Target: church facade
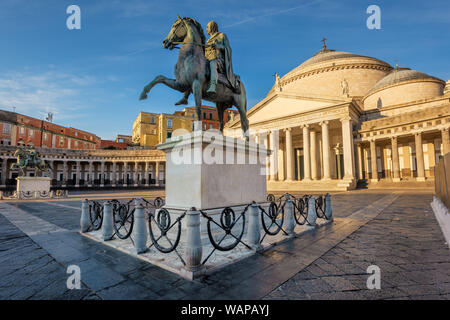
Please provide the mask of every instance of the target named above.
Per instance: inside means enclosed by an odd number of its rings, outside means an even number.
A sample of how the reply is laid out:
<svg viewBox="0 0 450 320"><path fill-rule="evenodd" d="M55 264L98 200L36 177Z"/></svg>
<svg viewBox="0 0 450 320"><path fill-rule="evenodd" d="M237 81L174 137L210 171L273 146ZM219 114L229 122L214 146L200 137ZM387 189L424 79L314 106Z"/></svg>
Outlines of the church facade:
<svg viewBox="0 0 450 320"><path fill-rule="evenodd" d="M360 179L372 185L384 181L396 184L412 181L424 184L434 179L433 169L440 156L450 151L450 83L424 73L406 68L394 67L376 58L327 49L324 44L323 49L281 78L277 74L274 85L265 98L247 112L250 125L250 139L268 147L272 152L267 162L267 186L269 191L322 190L349 190L355 188ZM240 122L238 117L226 125L225 135L240 136Z"/></svg>

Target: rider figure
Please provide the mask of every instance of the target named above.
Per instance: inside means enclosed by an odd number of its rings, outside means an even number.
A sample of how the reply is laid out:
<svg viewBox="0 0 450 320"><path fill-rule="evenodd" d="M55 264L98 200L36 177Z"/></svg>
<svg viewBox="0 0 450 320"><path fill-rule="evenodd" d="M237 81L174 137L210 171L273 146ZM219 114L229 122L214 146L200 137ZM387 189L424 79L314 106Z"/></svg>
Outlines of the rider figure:
<svg viewBox="0 0 450 320"><path fill-rule="evenodd" d="M217 22L211 21L207 24L206 31L210 36L205 46L205 58L209 61L210 69L210 81L207 93L214 96L217 94L217 90L218 74L220 73L225 75L233 91L238 94L240 93L240 88L239 77L233 73L232 62L231 55L232 57L232 51L227 36L223 33L219 32ZM191 92L192 91L186 91L182 99L174 105L188 104L188 98Z"/></svg>
<svg viewBox="0 0 450 320"><path fill-rule="evenodd" d="M224 74L232 87L233 91L237 91L239 84L237 77L233 74L232 62L231 58L232 52L227 36L223 33L219 32L217 22L211 21L207 24L206 30L210 37L207 42L205 48L205 56L208 61L209 59L210 67L210 84L207 93L216 94L218 77L218 73Z"/></svg>
<svg viewBox="0 0 450 320"><path fill-rule="evenodd" d="M36 159L37 161L36 150L34 148L30 148L29 151L29 163L32 164L37 162Z"/></svg>

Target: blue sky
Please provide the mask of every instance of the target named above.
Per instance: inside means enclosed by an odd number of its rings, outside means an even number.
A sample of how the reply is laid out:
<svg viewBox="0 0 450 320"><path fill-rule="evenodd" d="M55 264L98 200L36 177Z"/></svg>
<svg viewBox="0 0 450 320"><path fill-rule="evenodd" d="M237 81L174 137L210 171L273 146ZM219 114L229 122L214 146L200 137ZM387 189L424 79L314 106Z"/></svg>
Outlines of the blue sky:
<svg viewBox="0 0 450 320"><path fill-rule="evenodd" d="M126 1L105 0L42 0L38 1L12 0L0 0L0 109L12 110L14 106L17 112L41 118L49 111L54 112L54 122L93 132L105 139L113 139L118 133L131 134L132 123L140 111L171 113L181 108L173 106L181 95L163 86L155 87L146 101L137 101L143 86L160 73L172 78L178 52L163 49L161 44L177 15L196 18L205 29L207 22L213 19L219 24L219 29L227 34L233 50L234 70L246 84L249 108L264 97L273 84L275 71L282 76L321 49L321 39L326 36L328 48L376 57L394 65L397 59L400 66L410 67L446 80L450 79L450 0L420 1L398 1L266 0L201 0L173 1L130 0ZM81 7L81 30L67 30L66 25L66 9L71 3ZM381 7L381 30L369 30L366 26L366 9L371 3Z"/></svg>

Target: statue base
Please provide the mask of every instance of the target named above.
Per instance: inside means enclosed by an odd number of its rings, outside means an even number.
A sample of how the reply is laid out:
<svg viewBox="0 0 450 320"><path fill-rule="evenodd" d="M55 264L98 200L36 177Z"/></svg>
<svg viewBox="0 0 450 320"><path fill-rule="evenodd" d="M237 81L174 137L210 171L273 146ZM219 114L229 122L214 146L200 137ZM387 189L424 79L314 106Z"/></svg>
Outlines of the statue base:
<svg viewBox="0 0 450 320"><path fill-rule="evenodd" d="M266 168L265 163L268 152L264 146L232 137L222 136L219 132L215 133L198 131L187 134L173 137L156 147L166 152L166 208L187 210L193 207L199 210L222 208L229 206L248 204L253 201L258 202L266 202Z"/></svg>
<svg viewBox="0 0 450 320"><path fill-rule="evenodd" d="M29 177L24 176L16 178L17 182L17 196L19 199L40 198L48 198L50 194L51 178L47 177Z"/></svg>

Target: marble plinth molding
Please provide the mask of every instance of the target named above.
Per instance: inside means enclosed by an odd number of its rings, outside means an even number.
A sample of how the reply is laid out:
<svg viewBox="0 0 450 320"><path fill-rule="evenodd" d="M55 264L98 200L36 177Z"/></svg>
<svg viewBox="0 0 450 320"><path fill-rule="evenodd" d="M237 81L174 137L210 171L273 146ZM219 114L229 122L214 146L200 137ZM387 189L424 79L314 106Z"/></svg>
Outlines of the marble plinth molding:
<svg viewBox="0 0 450 320"><path fill-rule="evenodd" d="M218 208L237 205L248 204L253 201L262 202L266 200L266 160L268 153L264 146L232 137L227 137L211 132L196 131L191 133L174 137L157 146L158 150L163 150L166 154L166 207L187 210L193 207L199 210Z"/></svg>
<svg viewBox="0 0 450 320"><path fill-rule="evenodd" d="M50 193L51 178L47 177L28 177L23 176L23 177L16 177L17 183L17 190L16 188L18 198L22 199L31 198L45 198L49 197Z"/></svg>

